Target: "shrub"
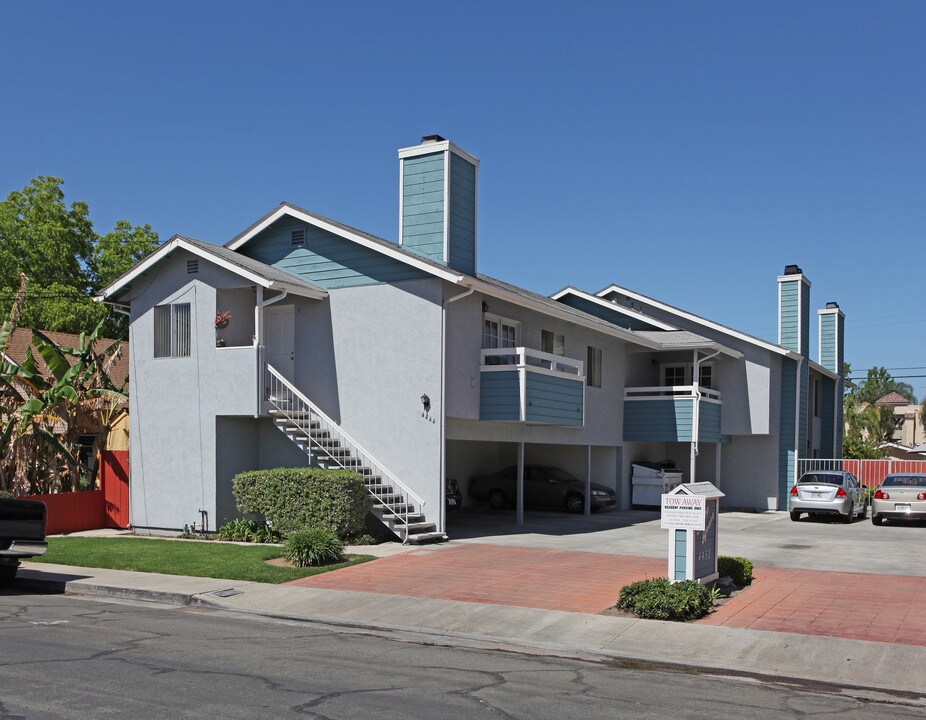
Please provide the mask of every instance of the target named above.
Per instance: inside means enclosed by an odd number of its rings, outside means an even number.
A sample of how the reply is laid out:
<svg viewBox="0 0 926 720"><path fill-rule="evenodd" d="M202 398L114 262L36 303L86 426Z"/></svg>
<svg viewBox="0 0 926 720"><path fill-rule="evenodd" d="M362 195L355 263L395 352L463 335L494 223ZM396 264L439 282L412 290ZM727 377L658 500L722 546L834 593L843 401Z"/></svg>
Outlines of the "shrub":
<svg viewBox="0 0 926 720"><path fill-rule="evenodd" d="M642 618L681 621L696 619L705 615L713 607L710 590L695 581L689 580L673 583L665 578L655 578L636 582L622 588L617 607L635 614Z"/></svg>
<svg viewBox="0 0 926 720"><path fill-rule="evenodd" d="M753 578L753 565L748 559L741 557L718 556L718 570L720 577L729 576L735 585L742 586L750 585Z"/></svg>
<svg viewBox="0 0 926 720"><path fill-rule="evenodd" d="M5 498L12 498L13 496L8 492L4 490L0 489L0 499Z"/></svg>
<svg viewBox="0 0 926 720"><path fill-rule="evenodd" d="M218 539L230 541L270 543L279 543L282 538L280 533L264 522L257 522L243 518L239 518L232 521L228 521L221 526L217 534Z"/></svg>
<svg viewBox="0 0 926 720"><path fill-rule="evenodd" d="M361 476L351 471L309 468L277 468L279 469L245 472L234 477L233 492L240 512L260 514L279 532L286 536L305 527L323 527L340 537L360 532L363 528L368 505L368 495Z"/></svg>
<svg viewBox="0 0 926 720"><path fill-rule="evenodd" d="M290 533L284 547L284 556L291 561L298 567L305 567L332 564L343 561L343 545L334 533L324 528L308 528Z"/></svg>

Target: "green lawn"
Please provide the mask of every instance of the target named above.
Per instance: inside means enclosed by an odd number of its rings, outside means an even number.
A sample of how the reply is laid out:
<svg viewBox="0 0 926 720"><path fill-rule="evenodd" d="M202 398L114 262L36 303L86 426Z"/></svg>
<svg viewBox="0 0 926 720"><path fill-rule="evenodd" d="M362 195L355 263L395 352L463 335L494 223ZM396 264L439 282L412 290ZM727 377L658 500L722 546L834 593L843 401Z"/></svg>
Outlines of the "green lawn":
<svg viewBox="0 0 926 720"><path fill-rule="evenodd" d="M281 583L372 560L373 556L359 555L350 556L347 562L322 567L294 568L267 565L264 560L282 556L282 547L236 545L213 541L176 541L128 537L70 538L49 538L47 553L30 561L89 567L229 579L269 583Z"/></svg>

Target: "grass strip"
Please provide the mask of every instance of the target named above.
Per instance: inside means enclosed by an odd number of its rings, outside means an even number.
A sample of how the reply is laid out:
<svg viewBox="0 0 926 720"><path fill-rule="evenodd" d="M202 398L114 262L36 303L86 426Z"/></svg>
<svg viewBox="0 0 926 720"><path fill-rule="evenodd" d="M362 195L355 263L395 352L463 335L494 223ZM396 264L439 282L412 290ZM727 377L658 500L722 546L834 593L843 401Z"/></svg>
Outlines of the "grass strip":
<svg viewBox="0 0 926 720"><path fill-rule="evenodd" d="M282 547L252 546L231 544L213 541L176 541L133 537L66 538L49 538L47 553L40 557L30 558L30 562L41 562L77 566L238 580L278 584L373 560L373 556L363 555L348 556L347 562L318 567L296 568L269 565L263 561L282 556Z"/></svg>

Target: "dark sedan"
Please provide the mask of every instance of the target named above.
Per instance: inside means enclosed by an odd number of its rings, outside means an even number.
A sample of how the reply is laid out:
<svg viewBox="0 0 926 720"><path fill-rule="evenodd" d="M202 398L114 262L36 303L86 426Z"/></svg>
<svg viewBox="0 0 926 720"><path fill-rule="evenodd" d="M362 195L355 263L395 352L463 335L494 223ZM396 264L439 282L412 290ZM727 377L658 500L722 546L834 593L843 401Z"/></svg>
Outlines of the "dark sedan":
<svg viewBox="0 0 926 720"><path fill-rule="evenodd" d="M585 500L585 483L561 468L543 465L524 465L524 505L565 509L570 512L579 513L584 512ZM510 466L490 475L475 477L470 480L469 495L474 499L487 501L494 510L516 503L517 466ZM613 489L598 483L591 483L591 510L596 510L616 505L616 495Z"/></svg>

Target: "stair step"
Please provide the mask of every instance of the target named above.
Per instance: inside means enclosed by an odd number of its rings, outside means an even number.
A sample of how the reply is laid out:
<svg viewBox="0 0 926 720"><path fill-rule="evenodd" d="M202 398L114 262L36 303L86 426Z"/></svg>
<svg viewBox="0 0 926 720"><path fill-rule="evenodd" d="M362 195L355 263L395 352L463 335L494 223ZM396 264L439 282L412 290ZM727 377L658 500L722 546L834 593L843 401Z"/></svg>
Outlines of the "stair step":
<svg viewBox="0 0 926 720"><path fill-rule="evenodd" d="M372 505L372 510L396 516L397 517L404 517L403 513L408 510L410 517L414 512L414 506L410 504L400 503L391 503L387 504L381 503L376 503Z"/></svg>
<svg viewBox="0 0 926 720"><path fill-rule="evenodd" d="M431 542L442 542L448 540L448 536L441 532L426 532L422 533L409 534L408 541L411 544L419 544Z"/></svg>

